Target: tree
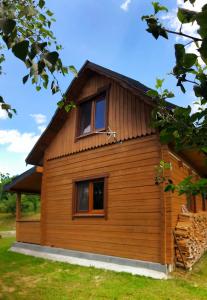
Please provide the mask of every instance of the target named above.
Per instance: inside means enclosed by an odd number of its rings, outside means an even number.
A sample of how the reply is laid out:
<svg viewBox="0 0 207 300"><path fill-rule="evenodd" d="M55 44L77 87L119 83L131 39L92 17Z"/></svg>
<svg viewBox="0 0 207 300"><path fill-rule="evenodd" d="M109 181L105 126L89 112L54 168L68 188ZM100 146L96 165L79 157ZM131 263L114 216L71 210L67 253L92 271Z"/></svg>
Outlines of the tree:
<svg viewBox="0 0 207 300"><path fill-rule="evenodd" d="M8 173L4 174L0 172L0 202L3 199L7 198L7 194L3 189L4 185L7 184L11 182L12 178L11 179Z"/></svg>
<svg viewBox="0 0 207 300"><path fill-rule="evenodd" d="M143 16L142 20L146 21L147 26L147 30L156 40L160 37L168 39L169 34L176 35L188 39L188 43L177 43L174 45L175 51L175 57L176 63L171 73L177 80L177 85L184 94L189 87L187 84L192 85L195 97L195 103L200 106L197 112L193 113L190 106L184 108L176 106L170 110L167 98L173 98L174 94L166 89L162 90L163 80L157 80L156 89L148 92L148 95L154 98L157 103L156 107L153 111L152 118L152 122L154 127L159 129L160 133L160 138L162 143L173 143L177 151L184 149L196 149L207 156L207 66L207 4L205 4L199 12L193 9L196 0L182 0L192 4L192 10L188 10L183 8L178 8L177 17L180 22L180 27L179 31L174 31L167 28L162 24L158 16L160 12L167 12L168 8L162 5L158 2L152 2L154 12L150 15ZM178 185L174 185L170 180L165 190L170 191L178 190L181 195L183 193L196 195L207 191L207 179L202 178L196 182L190 176ZM197 36L189 35L183 31L183 24L189 24L197 23L198 27ZM187 53L186 47L190 44L195 44L198 52L194 53ZM164 177L158 175L158 183L166 181ZM158 169L161 170L167 167L163 161Z"/></svg>
<svg viewBox="0 0 207 300"><path fill-rule="evenodd" d="M66 111L69 111L73 106L73 102L65 103L65 95L62 93L56 76L58 73L64 76L71 72L77 76L77 72L74 66L64 66L59 54L62 46L58 44L56 39L51 29L52 25L55 21L53 14L45 5L45 1L41 0L37 1L33 0L3 0L0 4L0 75L4 74L2 65L6 58L6 54L9 50L16 57L22 61L27 70L27 74L22 79L24 85L29 80L36 86L36 90L39 91L43 88L47 89L49 85L53 94L60 92L62 98L58 105L61 107L65 106ZM0 96L0 106L7 111L9 117L11 118L16 111L3 98L3 96Z"/></svg>
<svg viewBox="0 0 207 300"><path fill-rule="evenodd" d="M6 174L0 173L0 213L10 213L15 216L16 210L16 195L13 193L11 193L3 191L3 186L11 182L14 177L10 177L9 174ZM24 194L22 195L21 204L21 211L24 213L32 212L36 213L39 212L40 208L40 196L38 195L29 195Z"/></svg>

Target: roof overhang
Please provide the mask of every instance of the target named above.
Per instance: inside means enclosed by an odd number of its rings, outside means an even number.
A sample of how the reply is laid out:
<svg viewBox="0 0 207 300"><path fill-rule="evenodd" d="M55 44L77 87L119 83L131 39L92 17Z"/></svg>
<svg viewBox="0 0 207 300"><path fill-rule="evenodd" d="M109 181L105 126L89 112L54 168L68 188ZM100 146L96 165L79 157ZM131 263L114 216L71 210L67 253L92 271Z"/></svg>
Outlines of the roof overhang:
<svg viewBox="0 0 207 300"><path fill-rule="evenodd" d="M33 194L40 194L41 192L41 184L42 180L43 168L38 166L35 166L18 176L13 179L12 182L4 186L4 191L11 192L15 192Z"/></svg>
<svg viewBox="0 0 207 300"><path fill-rule="evenodd" d="M196 149L185 149L180 152L181 157L183 157L186 161L190 163L190 164L199 174L200 175L204 177L207 177L207 158L203 153Z"/></svg>

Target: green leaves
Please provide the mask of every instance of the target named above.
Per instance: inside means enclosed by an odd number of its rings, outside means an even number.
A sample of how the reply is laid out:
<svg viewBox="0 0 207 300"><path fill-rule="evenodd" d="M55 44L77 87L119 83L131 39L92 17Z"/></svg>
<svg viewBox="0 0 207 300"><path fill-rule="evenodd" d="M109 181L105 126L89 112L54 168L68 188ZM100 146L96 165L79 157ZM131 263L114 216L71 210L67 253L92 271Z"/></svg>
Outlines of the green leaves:
<svg viewBox="0 0 207 300"><path fill-rule="evenodd" d="M152 4L154 8L154 13L156 14L161 11L165 11L168 12L168 11L167 7L160 5L159 2L152 2Z"/></svg>
<svg viewBox="0 0 207 300"><path fill-rule="evenodd" d="M200 53L201 57L205 64L207 64L207 38L206 36L203 40L203 41L200 48L198 50Z"/></svg>
<svg viewBox="0 0 207 300"><path fill-rule="evenodd" d="M59 56L58 52L54 51L55 52L50 52L45 54L44 57L45 59L53 65L55 65L59 57Z"/></svg>
<svg viewBox="0 0 207 300"><path fill-rule="evenodd" d="M207 153L207 146L203 147L201 149L202 153L203 151L206 155Z"/></svg>
<svg viewBox="0 0 207 300"><path fill-rule="evenodd" d="M196 20L197 12L182 8L178 8L178 11L177 16L179 20L182 24L193 22Z"/></svg>
<svg viewBox="0 0 207 300"><path fill-rule="evenodd" d="M0 28L3 32L3 33L7 35L11 34L14 29L16 25L16 21L11 19L0 19Z"/></svg>
<svg viewBox="0 0 207 300"><path fill-rule="evenodd" d="M60 57L60 51L64 48L59 44L58 44L54 35L50 28L55 20L53 17L53 12L45 7L46 0L39 0L35 1L31 0L25 1L2 1L0 10L0 35L3 47L6 43L7 48L12 50L12 53L24 63L24 65L28 70L27 74L21 79L24 85L30 77L32 82L35 86L36 90L39 91L44 87L46 89L50 87L52 94L59 92L63 95L60 89L56 74L61 74L64 76L70 72L77 76L77 71L74 66L64 66L64 65ZM4 109L8 110L9 115L13 113L12 109L4 101L3 104ZM1 65L5 58L4 54L0 54L0 76L2 73L2 67Z"/></svg>
<svg viewBox="0 0 207 300"><path fill-rule="evenodd" d="M16 115L16 110L11 107L12 106L6 103L5 102L2 96L0 96L0 108L6 111L9 118L12 118L15 113Z"/></svg>
<svg viewBox="0 0 207 300"><path fill-rule="evenodd" d="M27 81L29 77L29 73L28 75L24 76L22 80L23 82L24 85Z"/></svg>
<svg viewBox="0 0 207 300"><path fill-rule="evenodd" d="M203 38L207 37L207 20L206 22L207 18L207 5L204 5L201 12L198 13L196 17L196 20L200 28L199 27L198 32L202 38Z"/></svg>
<svg viewBox="0 0 207 300"><path fill-rule="evenodd" d="M160 142L163 144L168 144L173 141L173 134L171 133L174 133L170 130L166 129L162 129L160 132Z"/></svg>
<svg viewBox="0 0 207 300"><path fill-rule="evenodd" d="M186 39L181 43L174 44L176 63L172 74L176 79L178 85L184 93L188 87L185 83L192 84L199 108L194 114L190 106L184 108L171 105L165 100L175 95L166 89L163 91L162 86L164 82L160 79L157 80L156 87L159 91L151 90L147 92L147 95L156 99L157 106L152 110L152 126L160 131L160 141L165 144L171 144L176 151L187 149L191 149L201 151L207 158L207 72L207 4L204 5L201 12L180 8L178 9L177 18L183 24L197 22L198 26L198 35L195 34L191 36L190 32L185 32L185 26L181 26L178 31L174 31L163 26L157 17L157 13L162 10L165 11L158 2L153 2L154 14L141 17L145 20L148 26L147 31L153 35L156 39L160 36L166 37L167 33L172 33L182 38ZM164 183L166 192L173 191L177 191L180 195L184 194L189 195L197 195L207 191L207 179L201 179L195 182L192 177L188 177L180 183L176 185L171 181L163 176L164 165L160 165L157 169L159 173L155 180L156 184ZM187 49L190 44L201 54L193 53L188 53ZM197 0L183 0L188 3L194 4ZM205 64L200 65L200 56Z"/></svg>
<svg viewBox="0 0 207 300"><path fill-rule="evenodd" d="M177 79L177 86L180 86L181 90L185 93L185 89L183 83L187 81L186 77L188 72L189 73L190 73L194 70L190 69L197 63L197 55L193 53L187 53L185 52L185 48L183 44L175 44L175 49L176 65L173 70L173 73L174 75Z"/></svg>
<svg viewBox="0 0 207 300"><path fill-rule="evenodd" d="M169 191L174 192L175 191L175 187L174 184L167 184L164 189L165 192L171 192Z"/></svg>
<svg viewBox="0 0 207 300"><path fill-rule="evenodd" d="M176 64L178 65L182 65L184 58L185 53L185 49L183 44L175 44L175 50Z"/></svg>
<svg viewBox="0 0 207 300"><path fill-rule="evenodd" d="M78 75L77 69L73 66L71 66L73 65L69 66L69 70L73 73L76 78Z"/></svg>
<svg viewBox="0 0 207 300"><path fill-rule="evenodd" d="M168 35L166 31L167 30L164 30L160 24L156 22L154 22L154 18L152 21L148 20L148 25L149 27L145 30L152 34L155 39L157 39L161 36L165 38L166 39L168 39Z"/></svg>
<svg viewBox="0 0 207 300"><path fill-rule="evenodd" d="M28 53L29 41L27 40L25 40L16 44L12 47L12 51L16 57L18 57L20 60L25 61L26 58Z"/></svg>
<svg viewBox="0 0 207 300"><path fill-rule="evenodd" d="M154 98L158 98L159 96L159 95L158 91L154 90L149 90L148 92L147 90L147 95L150 97Z"/></svg>
<svg viewBox="0 0 207 300"><path fill-rule="evenodd" d="M186 53L183 58L183 64L185 68L190 68L196 63L197 59L197 55L192 53Z"/></svg>
<svg viewBox="0 0 207 300"><path fill-rule="evenodd" d="M42 9L45 5L45 1L43 0L39 0L38 6Z"/></svg>
<svg viewBox="0 0 207 300"><path fill-rule="evenodd" d="M155 84L156 89L160 89L162 87L164 80L165 79L161 79L157 78L156 81L156 86Z"/></svg>

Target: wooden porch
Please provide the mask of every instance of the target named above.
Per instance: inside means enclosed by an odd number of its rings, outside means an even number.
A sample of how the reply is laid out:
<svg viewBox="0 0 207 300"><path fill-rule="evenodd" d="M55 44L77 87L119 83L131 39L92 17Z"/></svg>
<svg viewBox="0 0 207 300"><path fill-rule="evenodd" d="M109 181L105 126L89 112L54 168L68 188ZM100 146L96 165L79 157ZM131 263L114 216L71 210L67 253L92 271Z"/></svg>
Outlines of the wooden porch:
<svg viewBox="0 0 207 300"><path fill-rule="evenodd" d="M22 174L16 177L11 183L7 184L4 188L5 191L16 193L16 241L19 242L34 244L41 244L41 216L39 220L27 220L22 217L21 206L21 198L22 194L36 194L41 195L41 190L42 178L43 168L41 167L35 166Z"/></svg>
<svg viewBox="0 0 207 300"><path fill-rule="evenodd" d="M39 221L37 220L17 220L16 223L16 241L20 242L36 244L40 244L41 239L41 235L40 220Z"/></svg>

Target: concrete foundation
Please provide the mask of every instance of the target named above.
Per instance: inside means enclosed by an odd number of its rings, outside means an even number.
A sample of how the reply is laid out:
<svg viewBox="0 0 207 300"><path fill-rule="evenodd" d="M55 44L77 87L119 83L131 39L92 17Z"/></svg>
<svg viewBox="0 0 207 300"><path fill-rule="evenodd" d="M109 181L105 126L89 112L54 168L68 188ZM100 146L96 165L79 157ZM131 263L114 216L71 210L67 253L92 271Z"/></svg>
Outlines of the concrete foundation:
<svg viewBox="0 0 207 300"><path fill-rule="evenodd" d="M25 243L17 242L12 245L10 249L11 251L33 256L51 260L69 263L84 266L93 267L119 272L125 272L130 273L134 275L138 275L145 276L157 279L167 279L168 271L167 265L162 265L158 263L148 262L130 259L111 256L96 254L85 252L64 249L58 248Z"/></svg>

